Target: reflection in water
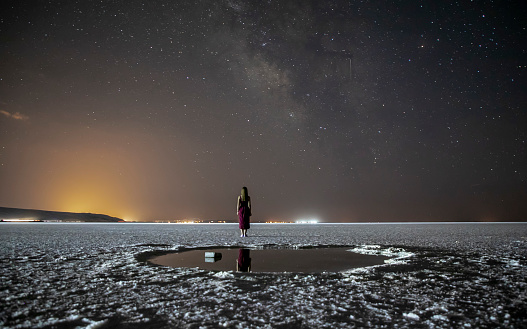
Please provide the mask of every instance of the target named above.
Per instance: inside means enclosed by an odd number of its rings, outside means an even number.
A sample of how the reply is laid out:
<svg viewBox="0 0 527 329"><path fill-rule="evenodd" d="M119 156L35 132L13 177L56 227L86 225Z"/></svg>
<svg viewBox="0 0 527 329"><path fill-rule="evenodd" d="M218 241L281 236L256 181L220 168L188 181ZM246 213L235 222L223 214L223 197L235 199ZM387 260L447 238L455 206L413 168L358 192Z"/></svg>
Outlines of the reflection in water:
<svg viewBox="0 0 527 329"><path fill-rule="evenodd" d="M232 249L228 248L202 249L178 252L155 257L148 261L152 263L165 266L177 267L198 268L206 270L221 271L258 272L283 272L302 273L325 272L338 272L356 268L383 264L388 257L382 256L357 254L350 251L348 246L347 248L276 249L256 249L238 248ZM231 260L236 260L236 268Z"/></svg>
<svg viewBox="0 0 527 329"><path fill-rule="evenodd" d="M250 272L251 270L251 266L250 249L240 248L238 258L236 264L236 271L239 272Z"/></svg>
<svg viewBox="0 0 527 329"><path fill-rule="evenodd" d="M222 255L221 253L213 252L205 252L205 262L212 263L219 261L222 259Z"/></svg>

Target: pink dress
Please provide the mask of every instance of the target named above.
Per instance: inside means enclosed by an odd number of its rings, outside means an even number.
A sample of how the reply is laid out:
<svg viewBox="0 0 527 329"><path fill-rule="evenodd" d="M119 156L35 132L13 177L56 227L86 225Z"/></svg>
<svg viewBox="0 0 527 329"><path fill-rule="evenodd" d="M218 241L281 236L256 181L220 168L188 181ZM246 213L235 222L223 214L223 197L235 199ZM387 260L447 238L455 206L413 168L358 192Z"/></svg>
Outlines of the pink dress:
<svg viewBox="0 0 527 329"><path fill-rule="evenodd" d="M237 261L238 265L238 271L243 272L249 272L251 264L250 251L250 249L239 248L239 256Z"/></svg>
<svg viewBox="0 0 527 329"><path fill-rule="evenodd" d="M239 225L239 229L249 229L250 227L250 221L251 211L248 205L248 201L242 201L240 196L240 204L238 209Z"/></svg>

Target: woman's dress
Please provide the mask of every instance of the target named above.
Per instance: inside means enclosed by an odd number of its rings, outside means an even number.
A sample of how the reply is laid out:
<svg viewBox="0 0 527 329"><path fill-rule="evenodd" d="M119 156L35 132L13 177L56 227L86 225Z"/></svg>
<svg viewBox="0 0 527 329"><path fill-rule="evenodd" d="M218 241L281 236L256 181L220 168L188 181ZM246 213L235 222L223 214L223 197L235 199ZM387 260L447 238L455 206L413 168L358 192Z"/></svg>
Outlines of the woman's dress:
<svg viewBox="0 0 527 329"><path fill-rule="evenodd" d="M238 209L239 225L239 229L249 229L250 227L250 219L251 213L250 209L248 205L248 201L244 201L240 199L240 205Z"/></svg>
<svg viewBox="0 0 527 329"><path fill-rule="evenodd" d="M250 249L240 248L239 251L239 256L237 261L238 265L238 266L237 270L241 272L249 272L251 266Z"/></svg>

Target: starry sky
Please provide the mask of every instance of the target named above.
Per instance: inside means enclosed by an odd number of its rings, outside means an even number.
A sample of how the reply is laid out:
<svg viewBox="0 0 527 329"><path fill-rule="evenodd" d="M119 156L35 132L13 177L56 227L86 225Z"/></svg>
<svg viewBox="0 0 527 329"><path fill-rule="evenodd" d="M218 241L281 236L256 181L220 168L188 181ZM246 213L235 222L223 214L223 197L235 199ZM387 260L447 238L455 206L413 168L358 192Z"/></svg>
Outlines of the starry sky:
<svg viewBox="0 0 527 329"><path fill-rule="evenodd" d="M65 211L102 213L131 220L161 220L190 218L236 220L236 197L245 185L252 197L254 221L314 218L328 222L425 221L527 221L527 158L526 154L527 102L527 5L521 1L243 1L239 0L169 1L49 1L8 1L0 15L0 206Z"/></svg>

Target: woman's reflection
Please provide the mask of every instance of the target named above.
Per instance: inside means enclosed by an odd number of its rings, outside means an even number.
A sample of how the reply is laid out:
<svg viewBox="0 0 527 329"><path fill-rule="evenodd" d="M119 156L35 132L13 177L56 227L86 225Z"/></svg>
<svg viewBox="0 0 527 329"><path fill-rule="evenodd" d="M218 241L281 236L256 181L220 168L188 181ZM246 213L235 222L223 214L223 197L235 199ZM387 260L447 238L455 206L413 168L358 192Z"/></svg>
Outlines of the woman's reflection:
<svg viewBox="0 0 527 329"><path fill-rule="evenodd" d="M241 272L250 272L251 270L251 266L250 249L239 248L239 255L236 264L236 271Z"/></svg>

